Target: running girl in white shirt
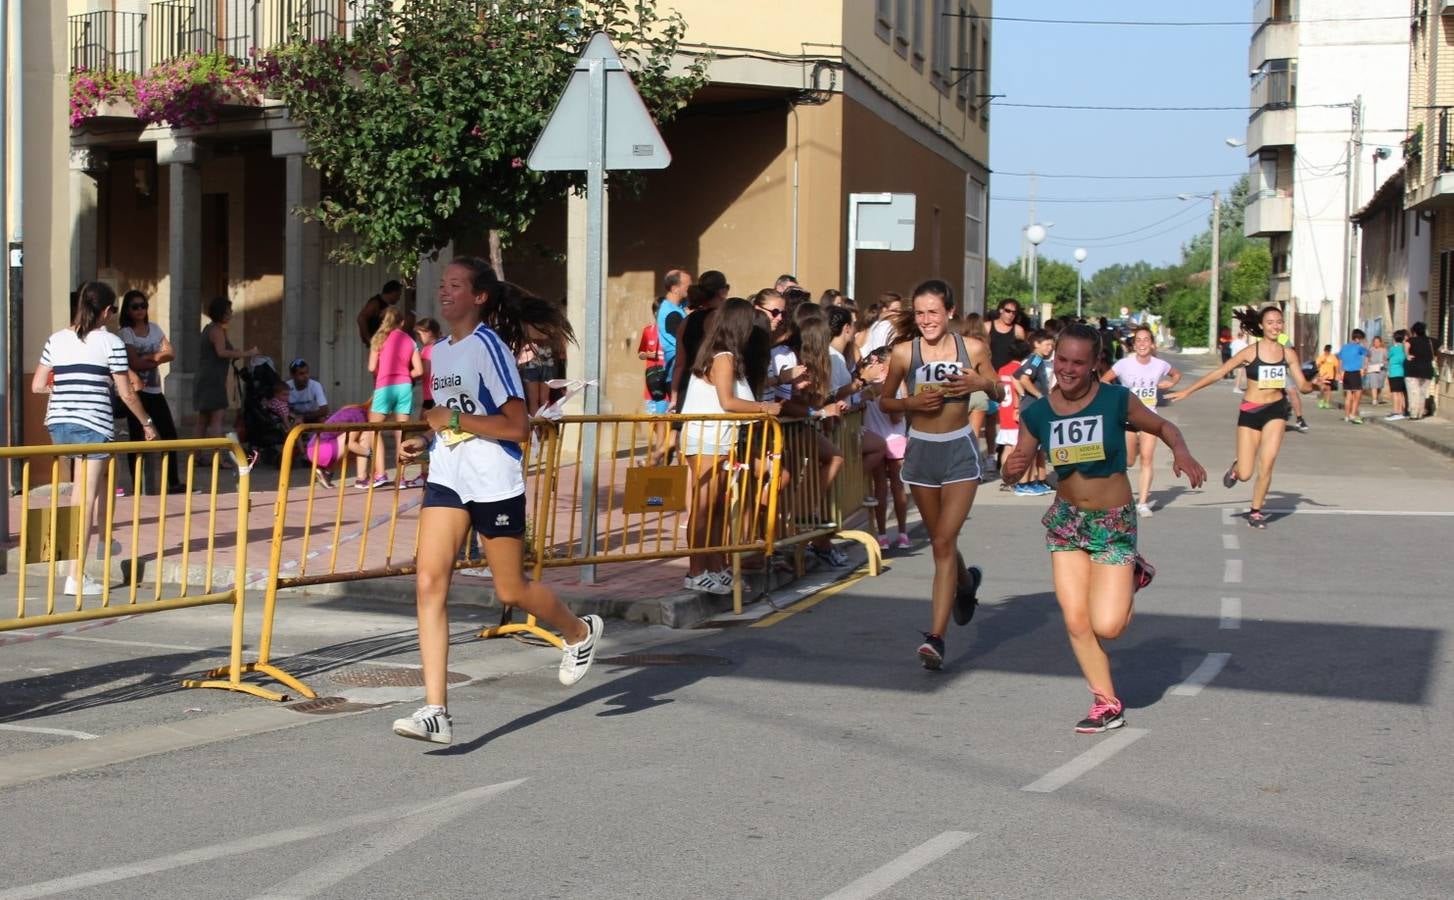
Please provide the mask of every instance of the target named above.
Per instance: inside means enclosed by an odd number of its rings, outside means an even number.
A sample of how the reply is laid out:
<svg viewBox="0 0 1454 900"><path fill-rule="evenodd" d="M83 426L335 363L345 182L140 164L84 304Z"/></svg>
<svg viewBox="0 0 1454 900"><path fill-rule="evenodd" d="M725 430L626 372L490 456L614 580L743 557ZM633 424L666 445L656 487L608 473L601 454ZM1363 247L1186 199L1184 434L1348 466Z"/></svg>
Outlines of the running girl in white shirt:
<svg viewBox="0 0 1454 900"><path fill-rule="evenodd" d="M449 633L446 597L457 554L472 527L483 537L484 550L500 602L523 610L558 631L566 642L558 679L567 686L578 681L590 667L603 624L599 616L576 617L547 586L526 580L523 567L526 506L522 448L530 428L514 353L528 341L527 329L555 340L574 340L561 308L499 281L489 264L475 257L456 257L445 270L439 292L440 317L448 334L434 345L431 361L431 389L436 405L423 415L434 434L408 438L399 450L406 462L430 450L430 465L419 526L422 535L417 556L417 609L420 649L425 685L425 704L411 716L393 722L395 735L447 745L452 738L452 726L445 702Z"/></svg>
<svg viewBox="0 0 1454 900"><path fill-rule="evenodd" d="M1133 333L1133 356L1120 359L1101 377L1102 383L1116 381L1131 391L1132 395L1148 409L1155 411L1161 398L1162 392L1170 390L1180 381L1182 374L1168 363L1154 355L1155 345L1153 334L1147 325L1138 325ZM1149 496L1153 475L1153 459L1158 439L1156 435L1146 432L1127 432L1127 467L1139 463L1137 514L1147 518L1153 514Z"/></svg>

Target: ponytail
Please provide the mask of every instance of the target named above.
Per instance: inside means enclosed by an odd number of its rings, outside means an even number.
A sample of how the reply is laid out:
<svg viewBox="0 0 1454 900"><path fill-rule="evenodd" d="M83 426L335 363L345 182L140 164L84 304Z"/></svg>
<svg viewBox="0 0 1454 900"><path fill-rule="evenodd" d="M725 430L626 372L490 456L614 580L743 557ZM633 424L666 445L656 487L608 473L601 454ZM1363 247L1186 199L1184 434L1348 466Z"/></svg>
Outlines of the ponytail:
<svg viewBox="0 0 1454 900"><path fill-rule="evenodd" d="M85 282L78 291L75 313L72 325L80 339L84 341L89 333L100 328L103 320L108 309L114 309L116 302L116 296L113 289L103 282Z"/></svg>

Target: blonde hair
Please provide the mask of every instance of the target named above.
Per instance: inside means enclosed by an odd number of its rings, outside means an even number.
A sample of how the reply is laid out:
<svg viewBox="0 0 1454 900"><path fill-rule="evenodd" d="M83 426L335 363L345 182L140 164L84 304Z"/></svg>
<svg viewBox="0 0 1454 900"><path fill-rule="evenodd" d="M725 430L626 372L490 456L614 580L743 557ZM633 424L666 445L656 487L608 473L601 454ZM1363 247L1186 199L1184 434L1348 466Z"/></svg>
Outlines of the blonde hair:
<svg viewBox="0 0 1454 900"><path fill-rule="evenodd" d="M390 334L402 326L404 316L397 305L391 305L384 311L379 328L371 338L370 347L372 351L381 351Z"/></svg>

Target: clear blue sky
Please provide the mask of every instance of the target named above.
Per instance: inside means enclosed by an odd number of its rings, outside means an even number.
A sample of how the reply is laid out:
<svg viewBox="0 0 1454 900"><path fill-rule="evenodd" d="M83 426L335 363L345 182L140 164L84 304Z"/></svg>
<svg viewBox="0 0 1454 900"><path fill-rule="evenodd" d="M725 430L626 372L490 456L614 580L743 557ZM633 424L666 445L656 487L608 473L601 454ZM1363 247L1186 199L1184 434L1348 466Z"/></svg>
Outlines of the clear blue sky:
<svg viewBox="0 0 1454 900"><path fill-rule="evenodd" d="M1244 148L1228 148L1226 137L1245 138L1247 111L1153 112L1028 109L1002 105L1008 103L1136 106L1247 106L1250 88L1247 64L1251 27L1126 27L1036 24L995 21L991 92L1006 95L991 106L991 200L989 256L1005 264L1019 256L1021 231L1028 222L1029 178L1002 173L1034 171L1048 175L1222 176L1132 180L1096 180L1050 177L1037 178L1037 220L1054 224L1040 254L1070 262L1076 245L1087 248L1086 276L1108 264L1144 259L1156 265L1176 261L1182 243L1208 226L1209 200L1179 201L1176 193L1206 193L1229 186L1249 167ZM997 0L994 15L1052 19L1166 21L1251 20L1252 1L1125 0L1093 4L1063 0Z"/></svg>

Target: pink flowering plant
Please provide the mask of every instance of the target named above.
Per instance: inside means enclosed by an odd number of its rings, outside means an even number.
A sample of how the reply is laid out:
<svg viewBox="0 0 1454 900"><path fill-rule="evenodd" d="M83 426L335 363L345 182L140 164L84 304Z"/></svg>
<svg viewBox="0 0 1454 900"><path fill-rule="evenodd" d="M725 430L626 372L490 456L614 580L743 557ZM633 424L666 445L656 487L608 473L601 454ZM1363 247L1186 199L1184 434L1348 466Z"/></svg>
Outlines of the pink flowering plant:
<svg viewBox="0 0 1454 900"><path fill-rule="evenodd" d="M78 127L96 116L102 105L113 100L135 102L135 75L125 71L94 71L79 67L70 73L69 119L71 128Z"/></svg>
<svg viewBox="0 0 1454 900"><path fill-rule="evenodd" d="M223 106L256 105L262 96L258 77L254 72L223 53L184 55L155 66L135 80L135 106L137 118L146 123L162 123L175 127L215 123Z"/></svg>

